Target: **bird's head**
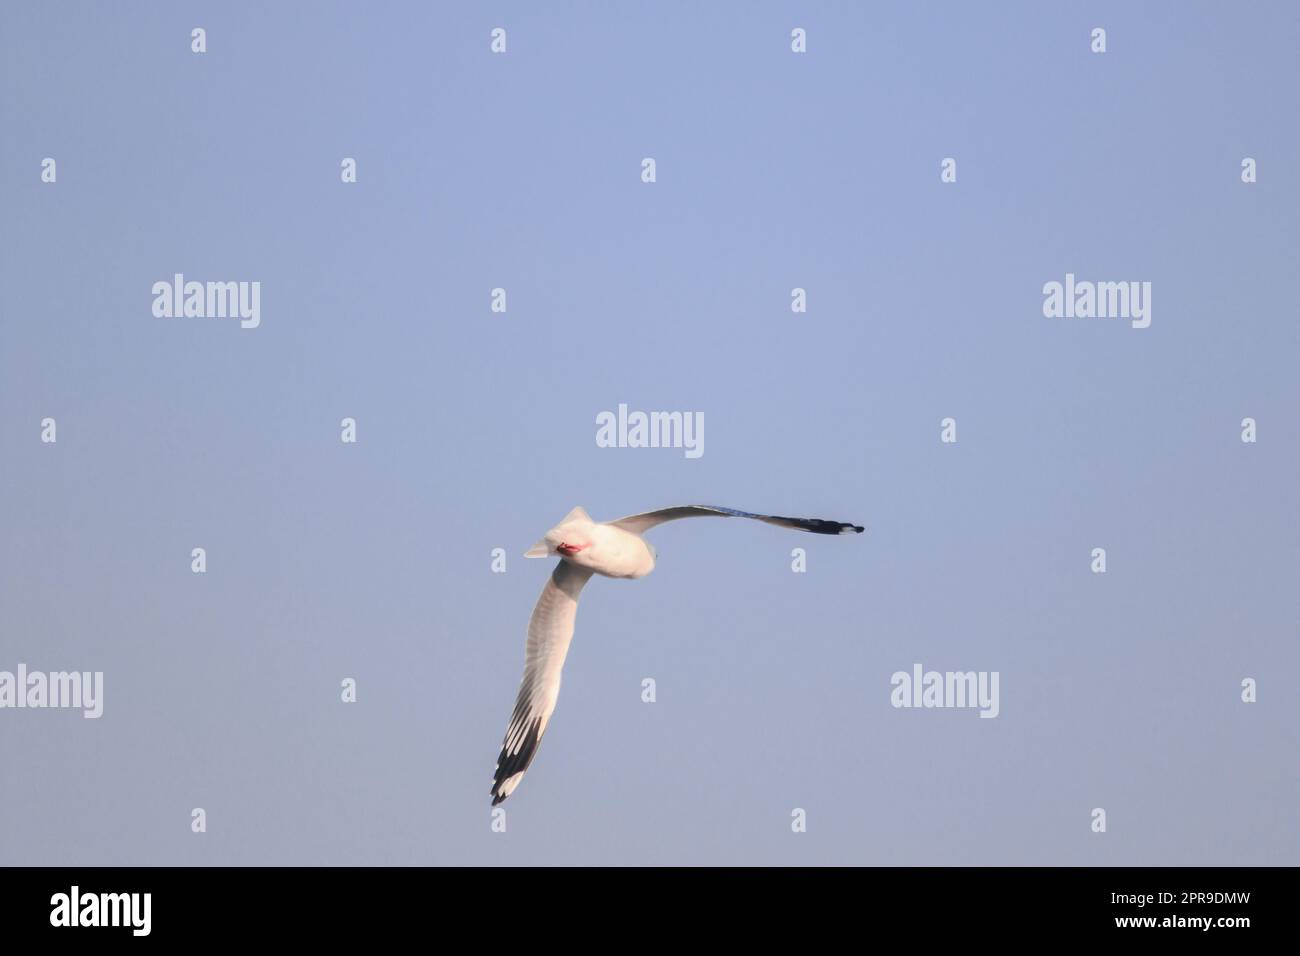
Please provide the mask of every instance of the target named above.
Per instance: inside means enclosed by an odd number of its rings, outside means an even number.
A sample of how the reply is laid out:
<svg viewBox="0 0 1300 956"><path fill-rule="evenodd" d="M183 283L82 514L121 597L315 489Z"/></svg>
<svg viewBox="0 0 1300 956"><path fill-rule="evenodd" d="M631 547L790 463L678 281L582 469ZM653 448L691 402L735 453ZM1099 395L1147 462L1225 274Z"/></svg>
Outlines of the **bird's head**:
<svg viewBox="0 0 1300 956"><path fill-rule="evenodd" d="M595 524L582 507L576 507L557 525L523 555L530 558L540 558L552 556L560 556L583 563L590 559L595 540L594 530Z"/></svg>

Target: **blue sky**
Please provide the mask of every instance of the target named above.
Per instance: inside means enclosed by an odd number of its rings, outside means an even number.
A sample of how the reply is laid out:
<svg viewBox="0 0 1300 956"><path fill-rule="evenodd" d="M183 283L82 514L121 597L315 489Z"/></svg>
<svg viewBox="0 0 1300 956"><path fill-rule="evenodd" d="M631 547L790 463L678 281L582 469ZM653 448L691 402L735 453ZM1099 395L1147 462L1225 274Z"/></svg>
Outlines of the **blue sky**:
<svg viewBox="0 0 1300 956"><path fill-rule="evenodd" d="M1293 4L553 4L219 5L6 3L0 19L0 668L103 670L105 713L0 710L4 816L17 820L0 862L69 864L450 863L1294 864L1300 860L1297 443L1295 98L1300 12ZM641 582L594 580L584 594L559 705L532 771L507 804L507 833L491 833L487 789L521 670L524 627L548 569L518 556L576 504L601 519L688 501L861 522L866 535L825 539L741 521L685 521L653 531L660 566ZM999 671L1001 714L891 708L889 676L918 662L931 669ZM262 324L153 317L151 285L180 271L190 279L261 281ZM1153 283L1152 324L1044 318L1042 286L1065 277ZM707 451L597 448L595 417L616 407L703 412ZM342 417L357 419L358 443L338 440ZM807 548L808 573L791 573L791 548ZM357 159L358 182L340 183L341 158ZM1258 160L1258 183L1241 183L1242 157ZM191 548L207 549L208 572L191 574ZM957 419L957 444L939 442L943 417ZM957 183L939 182L942 158L958 160ZM507 54L487 49L495 26L507 29ZM789 51L793 27L807 29L808 53ZM1107 549L1107 574L1089 571L1092 548ZM207 810L208 833L189 832L193 807ZM42 418L57 419L58 443L40 442ZM342 678L357 680L357 703L339 702ZM1258 703L1240 702L1244 677L1258 680ZM57 159L57 183L40 182L42 158ZM808 312L790 312L793 287L807 289ZM1258 420L1258 442L1239 441L1245 416ZM190 52L193 27L206 28L208 52ZM1096 26L1107 29L1107 53L1088 50ZM488 308L495 287L508 290L506 314ZM642 158L656 158L657 182L640 181ZM794 807L807 810L807 833L790 832ZM1107 809L1107 833L1090 831L1094 807Z"/></svg>

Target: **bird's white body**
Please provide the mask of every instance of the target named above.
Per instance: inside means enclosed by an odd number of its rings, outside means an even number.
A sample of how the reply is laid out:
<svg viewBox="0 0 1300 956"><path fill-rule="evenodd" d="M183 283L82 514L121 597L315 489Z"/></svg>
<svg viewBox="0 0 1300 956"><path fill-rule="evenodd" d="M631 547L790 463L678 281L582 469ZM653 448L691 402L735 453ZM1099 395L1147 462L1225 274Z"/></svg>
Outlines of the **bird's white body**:
<svg viewBox="0 0 1300 956"><path fill-rule="evenodd" d="M573 564L607 577L633 579L647 576L655 567L656 555L654 549L639 534L627 531L612 524L594 522L582 508L575 508L561 523L549 531L543 539L526 554L531 557L559 556Z"/></svg>

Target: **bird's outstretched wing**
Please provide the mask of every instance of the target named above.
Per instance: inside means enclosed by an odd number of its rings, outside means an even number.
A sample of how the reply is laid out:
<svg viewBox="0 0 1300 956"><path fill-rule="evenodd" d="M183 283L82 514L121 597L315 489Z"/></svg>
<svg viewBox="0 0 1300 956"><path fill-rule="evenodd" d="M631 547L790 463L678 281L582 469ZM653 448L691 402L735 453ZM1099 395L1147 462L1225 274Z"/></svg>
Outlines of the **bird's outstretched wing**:
<svg viewBox="0 0 1300 956"><path fill-rule="evenodd" d="M718 506L690 505L672 507L625 517L607 523L632 533L639 534L662 523L683 518L703 516L728 517L740 517L758 520L774 525L821 534L838 534L861 533L865 528L853 524L823 519L794 518L751 513Z"/></svg>
<svg viewBox="0 0 1300 956"><path fill-rule="evenodd" d="M557 701L561 682L561 672L574 629L579 593L592 574L591 570L560 560L540 596L530 619L525 649L525 668L514 709L498 759L492 791L493 807L505 800L518 786L534 757Z"/></svg>

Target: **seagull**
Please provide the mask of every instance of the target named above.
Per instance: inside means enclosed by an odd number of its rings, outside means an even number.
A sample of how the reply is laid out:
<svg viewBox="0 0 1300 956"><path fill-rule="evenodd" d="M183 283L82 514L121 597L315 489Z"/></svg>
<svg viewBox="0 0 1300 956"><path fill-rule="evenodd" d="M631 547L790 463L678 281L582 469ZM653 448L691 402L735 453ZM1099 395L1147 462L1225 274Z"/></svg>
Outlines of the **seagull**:
<svg viewBox="0 0 1300 956"><path fill-rule="evenodd" d="M742 517L796 530L829 535L861 533L864 527L837 521L764 515L715 506L688 505L637 514L602 523L594 522L582 507L575 507L523 556L530 558L560 557L532 612L527 631L524 674L498 760L491 793L493 807L501 803L516 790L534 758L558 699L562 669L573 633L579 595L593 573L613 578L634 579L646 576L655 568L657 554L653 546L642 538L643 533L665 522L691 517Z"/></svg>

